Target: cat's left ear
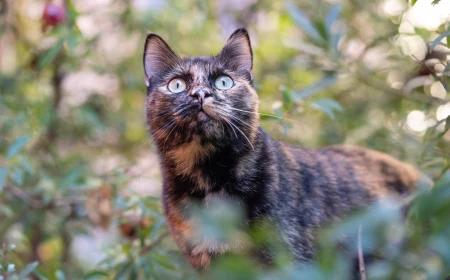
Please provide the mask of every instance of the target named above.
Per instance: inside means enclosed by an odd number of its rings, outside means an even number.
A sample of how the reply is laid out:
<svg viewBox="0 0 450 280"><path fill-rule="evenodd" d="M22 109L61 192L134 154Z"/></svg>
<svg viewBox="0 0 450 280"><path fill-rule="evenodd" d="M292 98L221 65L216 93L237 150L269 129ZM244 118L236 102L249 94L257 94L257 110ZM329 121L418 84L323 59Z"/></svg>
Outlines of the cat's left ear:
<svg viewBox="0 0 450 280"><path fill-rule="evenodd" d="M253 57L251 45L250 40L248 33L246 29L238 29L230 36L226 44L218 56L222 61L230 67L239 70L248 72L252 81L253 79L253 73L252 69L253 63Z"/></svg>
<svg viewBox="0 0 450 280"><path fill-rule="evenodd" d="M159 36L155 34L149 34L146 40L144 50L143 60L145 76L144 77L147 88L150 84L152 77L161 73L169 69L175 65L179 61L179 57L175 53L163 39Z"/></svg>

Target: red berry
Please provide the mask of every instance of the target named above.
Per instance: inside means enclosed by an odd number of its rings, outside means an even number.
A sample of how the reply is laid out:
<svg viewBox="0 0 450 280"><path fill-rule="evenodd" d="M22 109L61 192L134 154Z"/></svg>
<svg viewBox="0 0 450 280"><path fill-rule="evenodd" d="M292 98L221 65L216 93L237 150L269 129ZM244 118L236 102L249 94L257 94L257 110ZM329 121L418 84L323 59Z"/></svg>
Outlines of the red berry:
<svg viewBox="0 0 450 280"><path fill-rule="evenodd" d="M46 26L56 26L65 20L66 14L65 8L63 6L50 3L46 3L44 9L43 16L43 20Z"/></svg>

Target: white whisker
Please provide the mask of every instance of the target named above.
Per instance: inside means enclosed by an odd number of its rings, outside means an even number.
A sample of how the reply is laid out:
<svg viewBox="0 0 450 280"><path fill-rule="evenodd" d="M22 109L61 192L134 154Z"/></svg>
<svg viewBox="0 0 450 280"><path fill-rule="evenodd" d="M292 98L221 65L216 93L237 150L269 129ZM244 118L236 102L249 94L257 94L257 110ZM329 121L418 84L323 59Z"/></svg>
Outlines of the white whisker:
<svg viewBox="0 0 450 280"><path fill-rule="evenodd" d="M282 117L281 117L274 115L264 113L254 112L243 110L232 107L229 107L227 108L233 110L247 113L252 114L256 114L264 116L267 116L275 118L290 121L299 124L301 124L302 123L295 120Z"/></svg>

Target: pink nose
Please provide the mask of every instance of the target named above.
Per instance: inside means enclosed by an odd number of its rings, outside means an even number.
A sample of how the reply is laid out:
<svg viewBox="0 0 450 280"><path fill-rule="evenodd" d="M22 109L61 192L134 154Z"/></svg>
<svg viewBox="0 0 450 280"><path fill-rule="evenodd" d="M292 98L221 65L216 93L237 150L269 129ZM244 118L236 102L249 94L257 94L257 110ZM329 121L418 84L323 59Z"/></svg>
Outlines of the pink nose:
<svg viewBox="0 0 450 280"><path fill-rule="evenodd" d="M197 98L199 100L200 104L203 104L204 99L211 96L211 93L207 90L203 89L199 89L191 93L191 95L193 98Z"/></svg>

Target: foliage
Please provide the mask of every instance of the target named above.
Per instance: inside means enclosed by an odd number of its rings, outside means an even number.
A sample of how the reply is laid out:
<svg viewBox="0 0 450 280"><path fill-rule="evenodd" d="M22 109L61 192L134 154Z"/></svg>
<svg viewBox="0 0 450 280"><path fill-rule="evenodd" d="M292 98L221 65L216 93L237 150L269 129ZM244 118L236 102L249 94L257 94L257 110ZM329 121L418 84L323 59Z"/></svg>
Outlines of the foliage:
<svg viewBox="0 0 450 280"><path fill-rule="evenodd" d="M255 84L259 94L262 126L278 139L309 147L343 143L361 145L385 152L417 166L435 182L433 190L421 189L413 198L404 224L402 210L394 205L407 202L384 202L328 227L321 232L317 262L307 265L294 264L271 228L264 224L254 229L249 237L255 243L275 249L274 268L257 267L251 255L223 257L203 278L211 279L292 279L347 279L357 249L358 229L362 228L361 249L375 258L366 268L368 279L442 279L450 274L450 133L450 104L449 21L443 22L433 30L414 25L406 19L413 8L431 1L365 1L361 0L327 1L244 1L239 5L229 5L227 1L128 1L124 0L88 1L1 0L0 5L0 181L0 241L5 244L0 253L0 274L3 279L196 279L201 277L187 265L168 236L158 199L143 194L142 189L155 192L160 186L160 175L150 170L159 169L146 132L144 116L145 88L142 78L141 52L147 30L160 34L181 54L198 55L218 52L225 39L235 26L248 25L254 46ZM218 238L227 238L240 214L224 205L217 211L198 214L199 224ZM109 245L99 246L94 242L80 255L77 250L84 237L95 236L99 231L112 240ZM66 10L51 19L43 13L50 4ZM104 252L101 262L92 256L94 250ZM343 242L349 246L347 251L337 250ZM438 9L446 1L432 1ZM151 180L144 176L153 173Z"/></svg>

